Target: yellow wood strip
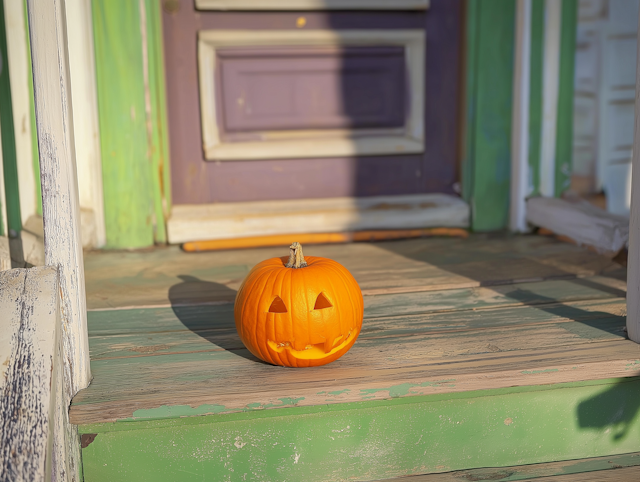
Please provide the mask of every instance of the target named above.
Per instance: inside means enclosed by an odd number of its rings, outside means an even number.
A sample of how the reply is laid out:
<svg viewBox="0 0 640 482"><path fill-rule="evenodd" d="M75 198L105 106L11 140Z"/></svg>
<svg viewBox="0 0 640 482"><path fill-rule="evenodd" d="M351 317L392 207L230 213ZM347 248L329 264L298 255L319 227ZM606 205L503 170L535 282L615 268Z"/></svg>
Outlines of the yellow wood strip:
<svg viewBox="0 0 640 482"><path fill-rule="evenodd" d="M187 252L196 252L278 246L286 246L293 239L302 244L330 244L339 243L383 241L437 236L467 238L469 234L466 229L458 228L428 228L424 229L378 230L370 230L354 232L310 233L260 236L187 242L182 245L183 250Z"/></svg>

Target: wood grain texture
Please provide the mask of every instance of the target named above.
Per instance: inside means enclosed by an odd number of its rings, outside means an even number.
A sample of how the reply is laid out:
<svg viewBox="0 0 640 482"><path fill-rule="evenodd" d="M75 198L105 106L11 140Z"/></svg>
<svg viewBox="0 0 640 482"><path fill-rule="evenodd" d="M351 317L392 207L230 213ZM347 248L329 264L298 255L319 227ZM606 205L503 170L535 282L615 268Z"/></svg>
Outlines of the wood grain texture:
<svg viewBox="0 0 640 482"><path fill-rule="evenodd" d="M570 201L558 198L540 197L534 197L527 200L527 221L535 226L543 227L559 235L567 236L579 244L590 246L603 253L614 255L627 245L629 238L629 223L626 217L613 214L594 206L588 202L583 200Z"/></svg>
<svg viewBox="0 0 640 482"><path fill-rule="evenodd" d="M407 478L400 478L388 479L380 482L450 482L490 480L496 482L518 481L561 482L582 482L587 480L591 482L616 482L636 480L640 474L640 453L627 454L548 463L506 467L483 468L437 474L420 475Z"/></svg>
<svg viewBox="0 0 640 482"><path fill-rule="evenodd" d="M168 222L168 237L170 243L178 243L211 239L230 239L240 237L278 235L306 233L320 233L362 230L439 228L444 227L466 228L469 224L469 206L459 198L443 194L424 194L400 196L379 196L363 198L341 198L307 199L295 201L270 201L239 203L225 203L175 206Z"/></svg>
<svg viewBox="0 0 640 482"><path fill-rule="evenodd" d="M9 239L5 236L0 236L0 271L8 270L11 269L11 259L9 247Z"/></svg>
<svg viewBox="0 0 640 482"><path fill-rule="evenodd" d="M73 133L73 126L69 82L64 5L62 1L28 0L28 12L34 81L35 103L42 183L45 247L45 260L48 265L58 267L63 329L62 339L64 354L66 392L72 395L88 385L91 377L90 373L86 317L83 257L80 235L78 194Z"/></svg>
<svg viewBox="0 0 640 482"><path fill-rule="evenodd" d="M6 323L0 337L0 357L3 361L0 379L0 432L3 442L0 451L0 479L8 481L80 481L80 456L77 444L77 428L69 426L67 409L71 394L65 391L63 363L63 355L61 351L58 276L57 270L53 266L0 272L0 310Z"/></svg>
<svg viewBox="0 0 640 482"><path fill-rule="evenodd" d="M467 59L467 98L465 154L465 198L473 206L472 228L477 231L488 231L502 229L508 225L511 154L510 150L513 76L513 58L515 19L515 0L506 2L480 2L467 9L468 54Z"/></svg>
<svg viewBox="0 0 640 482"><path fill-rule="evenodd" d="M150 39L157 40L155 30L149 28L158 17L151 11L148 16L145 2L93 0L92 7L96 61L96 75L98 99L103 183L105 206L106 246L112 248L135 248L146 247L165 240L164 217L167 207L163 205L162 190L166 157L162 156L163 142L159 135L155 108L162 93L156 75L158 71L156 46L149 50Z"/></svg>
<svg viewBox="0 0 640 482"><path fill-rule="evenodd" d="M473 236L466 240L434 239L376 244L314 247L315 253L335 258L351 270L365 293L365 319L359 341L346 356L325 368L306 370L280 370L259 362L246 351L236 333L232 313L235 287L255 260L265 258L270 249L208 253L197 261L199 271L187 271L188 253L173 257L163 251L163 283L174 268L182 270L181 281L168 288L166 307L104 309L90 312L91 349L95 382L75 398L71 411L72 421L80 424L119 420L169 417L178 410L185 415L234 412L291 405L281 400L294 400L297 407L505 387L590 380L634 374L639 351L624 335L624 275L610 266L605 258L545 238L532 236L488 240ZM127 293L146 293L155 283L151 268L126 285ZM577 278L578 272L598 261L604 275ZM108 298L123 291L110 291L108 279L100 280L101 295ZM124 274L121 267L111 264L108 272Z"/></svg>
<svg viewBox="0 0 640 482"><path fill-rule="evenodd" d="M309 255L327 257L338 261L351 271L366 296L389 293L424 292L467 287L493 286L539 280L584 277L602 273L609 277L624 276L624 270L612 261L583 249L544 236L492 237L473 235L467 239L437 238L357 244L310 246L304 248ZM232 251L185 253L176 247L156 249L150 252L91 252L86 255L87 287L87 301L89 309L165 305L188 302L209 303L233 301L237 289L251 267L267 258L286 255L293 237L281 247L259 248Z"/></svg>
<svg viewBox="0 0 640 482"><path fill-rule="evenodd" d="M81 218L83 225L83 247L90 248L103 247L106 243L100 138L98 122L98 105L96 87L96 70L91 19L91 0L66 0L65 9L68 27L70 74L72 83L73 109L73 117L78 120L74 124L74 135L77 164L79 199L81 208L91 211L92 215Z"/></svg>
<svg viewBox="0 0 640 482"><path fill-rule="evenodd" d="M593 382L504 389L354 403L255 411L248 413L188 417L176 406L173 419L97 424L82 427L82 432L94 440L83 452L85 474L95 482L122 480L145 482L199 481L224 476L233 481L247 479L264 482L298 480L313 482L343 482L347 480L374 480L424 473L488 467L503 467L637 452L639 433L637 392L640 382L638 378Z"/></svg>

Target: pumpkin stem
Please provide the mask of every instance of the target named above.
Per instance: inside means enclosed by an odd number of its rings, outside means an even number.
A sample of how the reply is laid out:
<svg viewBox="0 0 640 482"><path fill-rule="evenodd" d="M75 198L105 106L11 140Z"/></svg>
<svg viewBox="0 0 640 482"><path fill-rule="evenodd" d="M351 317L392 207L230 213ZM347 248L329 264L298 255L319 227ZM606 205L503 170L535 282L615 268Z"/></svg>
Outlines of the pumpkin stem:
<svg viewBox="0 0 640 482"><path fill-rule="evenodd" d="M301 244L295 241L290 247L290 257L288 262L286 265L287 268L293 268L295 269L300 268L307 267L307 263L304 258Z"/></svg>

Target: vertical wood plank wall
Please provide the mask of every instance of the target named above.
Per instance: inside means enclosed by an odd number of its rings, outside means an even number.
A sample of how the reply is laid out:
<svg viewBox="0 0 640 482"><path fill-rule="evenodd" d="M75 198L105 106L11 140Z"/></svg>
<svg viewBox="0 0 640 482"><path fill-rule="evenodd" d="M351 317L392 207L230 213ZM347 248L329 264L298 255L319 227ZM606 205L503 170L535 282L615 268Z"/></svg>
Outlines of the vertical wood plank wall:
<svg viewBox="0 0 640 482"><path fill-rule="evenodd" d="M463 168L471 171L465 176L467 184L464 191L471 207L473 229L477 231L489 231L503 229L507 225L509 214L511 148L510 144L511 134L514 38L515 22L515 0L498 2L468 2L468 17L467 32L468 49L467 80L469 87L467 91L467 145Z"/></svg>
<svg viewBox="0 0 640 482"><path fill-rule="evenodd" d="M470 203L472 216L472 229L476 231L492 231L506 228L509 220L510 186L512 96L515 13L515 0L501 2L471 1L467 3L466 90L465 130L462 165L463 197ZM577 0L557 0L562 2L559 93L557 107L557 125L555 131L555 196L559 195L570 186L573 118L573 84L577 7ZM531 16L531 44L529 108L529 195L538 195L540 187L540 164L543 120L542 103L544 89L543 68L545 19L545 0L533 0Z"/></svg>
<svg viewBox="0 0 640 482"><path fill-rule="evenodd" d="M96 65L96 69L105 207L106 248L138 248L165 241L165 226L163 212L162 188L165 184L164 164L159 161L166 162L164 135L153 117L162 116L161 84L157 77L164 74L158 65L159 48L154 41L161 26L152 24L159 21L159 2L116 0L94 0L92 4ZM143 33L148 43L143 50ZM143 14L147 21L142 24Z"/></svg>

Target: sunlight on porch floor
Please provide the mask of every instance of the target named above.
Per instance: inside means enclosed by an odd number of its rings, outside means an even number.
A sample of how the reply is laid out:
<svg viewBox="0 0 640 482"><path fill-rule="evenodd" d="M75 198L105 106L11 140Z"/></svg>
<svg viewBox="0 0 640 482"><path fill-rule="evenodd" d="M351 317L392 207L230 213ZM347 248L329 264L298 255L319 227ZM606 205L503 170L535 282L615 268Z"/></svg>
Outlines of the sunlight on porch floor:
<svg viewBox="0 0 640 482"><path fill-rule="evenodd" d="M365 299L365 317L360 338L348 355L327 366L309 369L288 369L267 365L254 358L243 346L234 330L233 307L235 291L250 268L263 259L287 254L287 247L187 254L174 247L138 252L94 252L85 256L89 328L93 383L74 398L70 420L76 424L150 419L284 407L339 403L463 391L634 376L640 367L640 348L625 337L625 269L606 258L543 236L492 237L476 235L466 239L437 238L368 244L305 246L305 254L333 258L348 268L360 284Z"/></svg>

